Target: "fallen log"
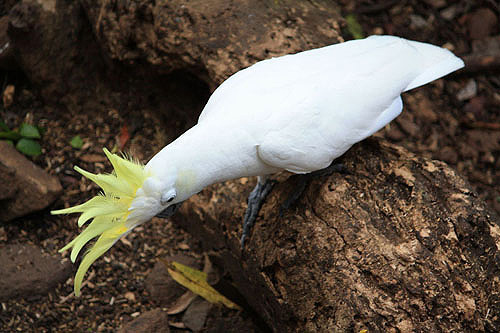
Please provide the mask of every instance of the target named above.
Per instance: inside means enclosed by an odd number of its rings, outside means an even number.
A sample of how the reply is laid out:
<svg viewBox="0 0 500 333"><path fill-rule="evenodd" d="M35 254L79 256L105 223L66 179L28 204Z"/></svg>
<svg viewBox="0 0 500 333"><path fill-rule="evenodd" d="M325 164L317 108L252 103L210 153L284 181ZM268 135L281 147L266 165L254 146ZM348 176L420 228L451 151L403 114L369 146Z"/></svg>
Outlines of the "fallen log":
<svg viewBox="0 0 500 333"><path fill-rule="evenodd" d="M186 202L174 218L175 222L199 239L214 261L228 276L253 309L277 332L341 332L362 330L392 332L473 331L498 331L500 327L500 251L500 229L497 216L490 212L462 178L443 162L418 157L399 147L377 139L369 139L351 149L341 160L349 174L336 173L312 180L294 207L279 215L280 206L290 194L300 177L295 175L278 182L264 205L245 250L240 249L241 224L246 204L245 200L254 185L254 180L242 179L211 186Z"/></svg>
<svg viewBox="0 0 500 333"><path fill-rule="evenodd" d="M67 108L72 112L83 112L87 109L110 107L127 116L145 109L154 110L165 125L170 141L193 125L211 93L221 82L235 72L260 60L341 42L340 23L342 19L337 5L332 2L289 0L272 1L260 0L186 1L182 0L164 1L139 0L135 1L88 0L46 3L34 0L21 0L10 11L8 32L17 63L46 102Z"/></svg>
<svg viewBox="0 0 500 333"><path fill-rule="evenodd" d="M130 3L105 0L81 0L95 34L104 52L109 58L129 65L148 66L157 73L167 73L177 69L189 69L208 83L212 90L233 73L260 60L276 56L293 53L343 41L339 33L340 11L334 2L290 0L271 1L265 0L225 0L210 1L202 0L188 1L180 0L157 2L146 0L135 1Z"/></svg>

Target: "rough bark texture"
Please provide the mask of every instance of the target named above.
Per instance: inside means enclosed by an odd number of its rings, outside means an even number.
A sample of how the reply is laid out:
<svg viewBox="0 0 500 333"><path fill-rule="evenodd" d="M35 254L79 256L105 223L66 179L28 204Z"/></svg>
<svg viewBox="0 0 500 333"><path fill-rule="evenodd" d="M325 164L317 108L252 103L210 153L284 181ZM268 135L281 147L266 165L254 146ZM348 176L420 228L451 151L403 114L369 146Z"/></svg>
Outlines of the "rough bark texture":
<svg viewBox="0 0 500 333"><path fill-rule="evenodd" d="M225 269L248 302L276 332L358 332L363 329L376 332L493 331L500 331L500 257L498 249L500 242L500 229L497 216L491 214L465 181L443 162L418 158L402 148L373 138L353 147L341 160L349 172L316 178L306 188L296 205L280 217L277 211L299 179L296 175L276 185L262 209L250 239L243 253L240 248L241 222L246 206L246 198L255 183L246 179L211 186L185 203L174 220L200 239L216 263Z"/></svg>
<svg viewBox="0 0 500 333"><path fill-rule="evenodd" d="M156 72L169 72L178 68L194 68L197 75L206 71L205 80L213 89L231 74L259 60L271 57L295 52L339 42L339 14L336 6L328 1L272 0L196 0L192 1L180 0L158 2L150 0L142 0L131 2L115 2L104 0L82 0L92 26L107 56L128 64L146 64L153 67Z"/></svg>

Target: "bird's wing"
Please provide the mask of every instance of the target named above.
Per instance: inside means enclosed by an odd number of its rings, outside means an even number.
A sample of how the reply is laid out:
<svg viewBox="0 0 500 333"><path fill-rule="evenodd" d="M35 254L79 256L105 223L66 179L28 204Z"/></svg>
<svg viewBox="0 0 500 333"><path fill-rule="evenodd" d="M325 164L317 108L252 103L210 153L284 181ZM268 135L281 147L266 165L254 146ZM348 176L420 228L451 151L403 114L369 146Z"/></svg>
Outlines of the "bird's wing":
<svg viewBox="0 0 500 333"><path fill-rule="evenodd" d="M333 159L341 155L355 143L369 136L387 124L401 112L402 106L400 93L426 83L461 67L463 63L450 52L438 47L389 36L376 36L365 39L353 41L260 62L232 76L215 91L200 117L199 122L211 122L224 125L226 130L237 129L246 132L255 139L260 159L269 165L298 173L306 173L328 166Z"/></svg>
<svg viewBox="0 0 500 333"><path fill-rule="evenodd" d="M420 86L447 74L463 66L463 62L447 50L429 44L406 40L398 37L390 36L372 36L365 39L351 41L266 60L257 63L232 75L215 90L199 117L199 122L221 115L225 117L235 113L237 117L242 111L241 105L250 103L268 93L276 93L275 97L289 100L289 95L278 96L277 91L284 87L298 83L303 85L314 84L311 79L319 74L331 78L331 82L347 85L355 80L370 80L374 82L372 71L385 72L386 76L381 81L375 82L381 89L391 84L398 84L406 91ZM253 116L257 112L270 112L266 109L252 110ZM347 88L354 90L356 86Z"/></svg>
<svg viewBox="0 0 500 333"><path fill-rule="evenodd" d="M278 98L277 92L283 88L298 83L306 85L311 83L311 77L315 77L319 74L329 76L336 81L350 75L349 71L356 59L362 60L366 64L370 63L369 59L371 56L376 64L381 58L373 58L372 54L381 49L388 53L390 45L394 46L405 42L405 40L390 36L375 36L366 39L351 41L289 55L268 59L257 63L232 75L214 91L199 117L199 122L220 115L227 116L231 113L239 113L241 109L231 109L241 103L246 103L248 99L254 99L269 93L275 93ZM351 62L350 66L345 66L345 62Z"/></svg>
<svg viewBox="0 0 500 333"><path fill-rule="evenodd" d="M339 112L339 119L333 123L330 117L325 117L319 112L307 118L291 117L298 121L289 121L287 125L283 124L276 130L269 130L257 148L258 155L266 164L296 173L307 173L328 167L334 159L342 155L355 143L360 141L376 132L401 113L403 105L400 95L392 101L389 106L379 113L379 116L366 122L351 121L341 116L347 113Z"/></svg>

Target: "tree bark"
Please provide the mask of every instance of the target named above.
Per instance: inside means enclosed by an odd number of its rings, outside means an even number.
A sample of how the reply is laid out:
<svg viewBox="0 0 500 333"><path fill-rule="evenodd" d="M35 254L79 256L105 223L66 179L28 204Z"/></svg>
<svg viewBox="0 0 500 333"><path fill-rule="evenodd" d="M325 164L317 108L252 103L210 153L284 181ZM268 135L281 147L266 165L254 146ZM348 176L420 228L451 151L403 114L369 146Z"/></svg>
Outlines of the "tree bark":
<svg viewBox="0 0 500 333"><path fill-rule="evenodd" d="M280 205L290 194L301 176L294 175L288 178L283 174L263 206L251 236L244 250L240 249L241 224L247 196L255 184L254 180L244 179L213 185L187 201L173 220L198 238L206 249L211 251L214 262L225 270L253 309L277 332L358 332L363 329L385 332L484 331L500 331L500 257L498 249L500 234L498 219L479 199L468 184L443 162L416 157L402 148L377 139L369 139L355 146L341 158L349 174L338 173L312 179L295 206L279 216Z"/></svg>
<svg viewBox="0 0 500 333"><path fill-rule="evenodd" d="M213 90L231 74L260 60L275 56L301 51L342 41L339 32L339 11L333 3L325 1L275 0L199 0L191 1L179 0L158 2L150 0L129 1L113 0L83 0L72 2L21 0L9 13L9 33L20 66L34 84L40 87L43 97L48 101L58 101L67 94L74 94L88 98L106 88L104 82L114 89L120 86L118 74L128 77L128 86L132 77L138 81L149 82L176 71L187 71L206 83ZM141 83L134 82L137 89L141 90Z"/></svg>
<svg viewBox="0 0 500 333"><path fill-rule="evenodd" d="M129 64L146 64L153 68L155 72L164 73L181 68L191 68L197 76L204 74L203 78L213 90L231 74L260 60L335 43L342 40L339 34L339 10L335 4L327 1L276 0L178 0L157 2L149 0L132 1L82 0L94 31L105 53L109 58Z"/></svg>

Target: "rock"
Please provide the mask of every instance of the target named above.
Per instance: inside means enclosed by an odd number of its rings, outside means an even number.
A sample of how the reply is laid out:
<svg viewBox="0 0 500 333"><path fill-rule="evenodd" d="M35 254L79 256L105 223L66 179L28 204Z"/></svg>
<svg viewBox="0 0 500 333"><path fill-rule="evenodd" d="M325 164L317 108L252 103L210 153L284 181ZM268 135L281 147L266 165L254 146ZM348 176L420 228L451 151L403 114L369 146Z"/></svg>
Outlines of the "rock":
<svg viewBox="0 0 500 333"><path fill-rule="evenodd" d="M135 333L139 332L164 333L168 333L170 332L168 320L168 316L165 312L158 308L157 309L151 310L140 315L140 316L126 324L116 332L121 333Z"/></svg>
<svg viewBox="0 0 500 333"><path fill-rule="evenodd" d="M425 28L430 25L429 24L422 16L412 14L411 16L410 14L410 28L414 30L417 30Z"/></svg>
<svg viewBox="0 0 500 333"><path fill-rule="evenodd" d="M65 259L61 260L60 256L51 256L44 254L40 248L34 245L28 244L0 245L0 285L0 302L14 298L29 298L36 295L44 295L53 289L59 284L67 280L72 272L72 266L69 260Z"/></svg>
<svg viewBox="0 0 500 333"><path fill-rule="evenodd" d="M446 20L450 21L454 19L457 15L458 11L458 9L457 5L452 5L440 11L440 15Z"/></svg>
<svg viewBox="0 0 500 333"><path fill-rule="evenodd" d="M264 204L244 250L240 247L241 219L246 208L246 199L256 181L237 180L211 186L185 202L172 219L199 240L205 250L211 251L211 260L218 269L225 272L248 303L275 332L338 332L367 330L371 332L500 331L500 282L497 275L500 270L500 220L457 173L443 162L417 157L403 148L378 139L370 138L356 145L339 160L349 173L337 173L313 179L293 207L280 216L280 206L297 186L301 176L282 174Z"/></svg>
<svg viewBox="0 0 500 333"><path fill-rule="evenodd" d="M0 207L3 200L13 197L17 191L17 186L15 186L16 171L12 168L0 163ZM0 140L0 150L3 143Z"/></svg>
<svg viewBox="0 0 500 333"><path fill-rule="evenodd" d="M158 305L164 307L169 307L181 296L186 292L186 289L175 281L171 277L162 261L158 261L145 280L145 286L150 295L153 302ZM181 262L180 263L197 269L201 269L201 264L194 258L182 255L177 255L175 256L168 257L164 260L173 261Z"/></svg>
<svg viewBox="0 0 500 333"><path fill-rule="evenodd" d="M456 95L456 97L459 101L463 101L468 100L476 96L477 94L477 84L475 80L474 79L470 79L463 88L458 91Z"/></svg>
<svg viewBox="0 0 500 333"><path fill-rule="evenodd" d="M8 195L2 194L3 199L0 203L0 222L4 222L45 208L58 198L62 191L61 184L57 178L48 174L30 161L20 153L11 145L4 141L0 141L0 184L8 184L2 190L5 188Z"/></svg>
<svg viewBox="0 0 500 333"><path fill-rule="evenodd" d="M487 8L480 8L470 15L467 21L468 27L469 35L471 39L482 39L491 35L497 28L498 23L498 19L495 13L491 9Z"/></svg>
<svg viewBox="0 0 500 333"><path fill-rule="evenodd" d="M195 332L201 331L204 327L209 312L213 305L200 297L196 298L187 309L182 318L182 322L186 325L185 326Z"/></svg>

